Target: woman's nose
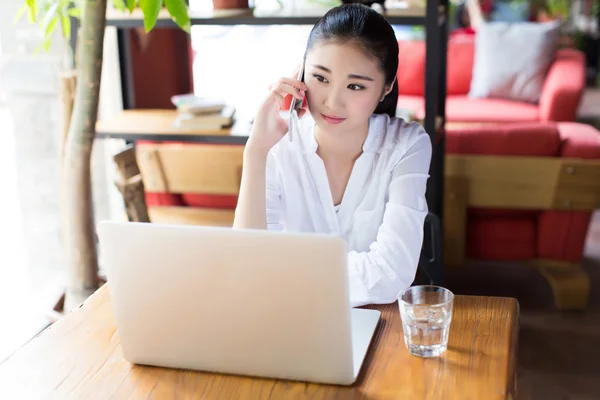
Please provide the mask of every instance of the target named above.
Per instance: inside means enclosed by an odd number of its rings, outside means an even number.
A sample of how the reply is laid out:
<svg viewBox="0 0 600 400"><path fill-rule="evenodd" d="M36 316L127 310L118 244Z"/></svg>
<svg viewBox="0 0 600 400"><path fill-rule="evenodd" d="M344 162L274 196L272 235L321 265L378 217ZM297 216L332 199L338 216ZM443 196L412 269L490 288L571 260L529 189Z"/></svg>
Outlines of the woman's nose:
<svg viewBox="0 0 600 400"><path fill-rule="evenodd" d="M344 98L341 90L336 88L332 88L334 89L329 90L326 96L324 104L327 108L333 111L341 110L344 105Z"/></svg>

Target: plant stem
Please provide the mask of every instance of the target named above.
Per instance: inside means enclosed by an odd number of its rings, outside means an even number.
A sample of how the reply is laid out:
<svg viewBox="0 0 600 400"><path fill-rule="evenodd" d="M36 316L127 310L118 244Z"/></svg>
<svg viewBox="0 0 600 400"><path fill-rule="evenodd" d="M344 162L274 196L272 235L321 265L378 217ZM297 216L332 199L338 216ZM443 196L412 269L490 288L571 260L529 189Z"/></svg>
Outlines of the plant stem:
<svg viewBox="0 0 600 400"><path fill-rule="evenodd" d="M68 286L65 298L65 311L69 311L78 305L98 288L98 268L91 186L90 166L92 149L95 135L102 64L103 45L107 0L91 0L82 2L81 33L78 43L78 52L77 83L73 113L71 118L65 151L65 158L61 185L63 225L67 259Z"/></svg>

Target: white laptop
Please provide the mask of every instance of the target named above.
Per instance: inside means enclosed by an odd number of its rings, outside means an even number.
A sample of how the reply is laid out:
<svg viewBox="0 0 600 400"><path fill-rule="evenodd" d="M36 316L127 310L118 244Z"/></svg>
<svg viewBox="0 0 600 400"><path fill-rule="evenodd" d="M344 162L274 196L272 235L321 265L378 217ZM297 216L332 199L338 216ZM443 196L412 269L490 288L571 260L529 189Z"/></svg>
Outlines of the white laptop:
<svg viewBox="0 0 600 400"><path fill-rule="evenodd" d="M350 308L345 244L341 237L316 234L300 234L224 228L125 222L101 222L98 227L101 261L106 271L113 302L117 326L125 359L137 364L333 384L350 385L356 381L380 317L380 311Z"/></svg>

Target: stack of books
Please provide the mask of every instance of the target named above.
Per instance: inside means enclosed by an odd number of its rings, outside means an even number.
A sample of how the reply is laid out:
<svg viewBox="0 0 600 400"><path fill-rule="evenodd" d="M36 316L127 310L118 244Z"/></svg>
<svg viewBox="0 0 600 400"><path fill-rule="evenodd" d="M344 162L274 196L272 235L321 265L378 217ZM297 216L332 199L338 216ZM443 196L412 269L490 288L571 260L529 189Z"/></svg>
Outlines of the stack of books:
<svg viewBox="0 0 600 400"><path fill-rule="evenodd" d="M180 95L172 97L172 102L177 108L177 115L174 122L174 127L189 130L219 130L233 126L233 119L235 112L235 108L229 105L224 101L219 99L201 97L193 95Z"/></svg>

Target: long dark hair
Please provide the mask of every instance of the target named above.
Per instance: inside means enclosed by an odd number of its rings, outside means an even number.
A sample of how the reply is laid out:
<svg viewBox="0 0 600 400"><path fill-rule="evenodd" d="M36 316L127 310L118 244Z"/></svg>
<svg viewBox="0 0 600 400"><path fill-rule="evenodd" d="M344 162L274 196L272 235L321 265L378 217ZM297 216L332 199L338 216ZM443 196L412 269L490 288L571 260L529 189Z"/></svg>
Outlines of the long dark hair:
<svg viewBox="0 0 600 400"><path fill-rule="evenodd" d="M315 24L310 33L307 44L306 53L317 43L323 41L344 42L352 42L358 44L367 53L375 57L379 61L379 66L385 77L385 84L389 85L394 81L392 91L379 103L374 112L378 114L387 114L391 117L395 117L398 97L398 85L395 79L398 67L398 58L399 46L393 28L381 14L364 5L355 3L339 6L331 9Z"/></svg>

